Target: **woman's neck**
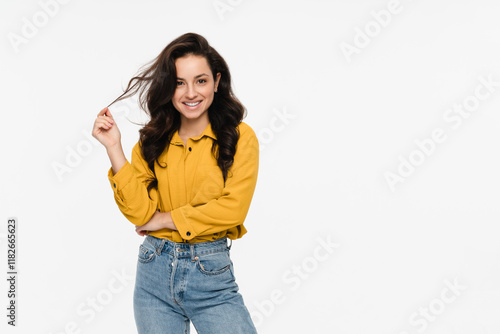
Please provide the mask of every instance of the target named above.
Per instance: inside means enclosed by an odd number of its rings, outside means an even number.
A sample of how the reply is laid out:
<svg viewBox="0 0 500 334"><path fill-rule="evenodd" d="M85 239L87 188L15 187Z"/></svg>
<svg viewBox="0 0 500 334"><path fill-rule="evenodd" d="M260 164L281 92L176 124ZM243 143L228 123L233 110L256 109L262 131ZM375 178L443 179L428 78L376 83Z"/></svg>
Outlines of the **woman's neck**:
<svg viewBox="0 0 500 334"><path fill-rule="evenodd" d="M186 118L181 119L181 124L178 133L182 140L186 143L188 138L199 136L205 129L208 126L209 122L208 116L203 118L193 119L184 119Z"/></svg>

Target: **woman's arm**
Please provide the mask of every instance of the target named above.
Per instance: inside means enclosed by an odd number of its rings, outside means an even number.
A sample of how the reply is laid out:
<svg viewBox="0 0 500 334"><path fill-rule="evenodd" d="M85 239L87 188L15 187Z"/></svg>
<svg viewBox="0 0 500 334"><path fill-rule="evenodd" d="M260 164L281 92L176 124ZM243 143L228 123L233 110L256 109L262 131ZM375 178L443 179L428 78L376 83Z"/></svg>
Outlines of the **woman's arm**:
<svg viewBox="0 0 500 334"><path fill-rule="evenodd" d="M118 143L111 147L107 148L107 153L109 158L112 165L112 170L114 174L118 173L118 172L123 166L126 162L126 158L124 154L123 149L121 145L121 142L118 142Z"/></svg>
<svg viewBox="0 0 500 334"><path fill-rule="evenodd" d="M139 142L135 145L132 151L132 163L129 163L125 157L121 144L121 134L108 108L104 108L98 114L93 127L92 135L106 148L108 156L112 165L108 172L108 178L114 193L115 200L120 210L129 221L136 225L143 225L150 220L156 210L158 198L156 189L152 189L150 193L151 198L148 196L147 187L144 181L152 176L152 172L149 169L140 152Z"/></svg>
<svg viewBox="0 0 500 334"><path fill-rule="evenodd" d="M162 213L158 211L156 211L151 219L145 224L141 226L136 226L136 233L142 236L146 235L148 231L155 231L166 228L173 230L177 230L177 229L171 217L171 212L166 212Z"/></svg>
<svg viewBox="0 0 500 334"><path fill-rule="evenodd" d="M158 191L154 188L148 193L146 180L153 176L151 171L142 156L139 144L139 141L132 150L132 158L130 164L123 155L123 150L118 147L114 147L110 148L109 153L112 166L108 172L108 178L114 194L115 201L123 215L136 226L141 226L147 223L153 216L157 210L158 200ZM119 169L115 174L115 169Z"/></svg>

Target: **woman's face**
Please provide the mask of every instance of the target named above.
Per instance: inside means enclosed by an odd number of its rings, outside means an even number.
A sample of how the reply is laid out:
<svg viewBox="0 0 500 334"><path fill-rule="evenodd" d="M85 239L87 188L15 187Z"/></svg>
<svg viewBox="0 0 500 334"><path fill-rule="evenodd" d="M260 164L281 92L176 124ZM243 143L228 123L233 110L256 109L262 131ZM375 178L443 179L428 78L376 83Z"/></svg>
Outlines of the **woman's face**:
<svg viewBox="0 0 500 334"><path fill-rule="evenodd" d="M214 96L214 92L217 88L221 74L217 73L216 81L214 81L212 73L207 61L203 56L189 55L179 58L175 61L177 76L177 86L172 101L173 105L181 113L181 119L185 118L191 120L203 118L208 116L207 110L212 103Z"/></svg>

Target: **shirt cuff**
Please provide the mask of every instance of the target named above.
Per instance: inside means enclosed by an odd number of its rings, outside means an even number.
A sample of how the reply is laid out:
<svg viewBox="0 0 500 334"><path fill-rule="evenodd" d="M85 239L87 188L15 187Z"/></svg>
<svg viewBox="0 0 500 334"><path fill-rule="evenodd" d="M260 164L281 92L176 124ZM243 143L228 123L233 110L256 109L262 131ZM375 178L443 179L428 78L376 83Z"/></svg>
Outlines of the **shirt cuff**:
<svg viewBox="0 0 500 334"><path fill-rule="evenodd" d="M109 170L108 173L108 177L111 187L113 190L115 194L123 189L130 181L132 176L133 176L133 171L132 166L127 160L124 165L122 167L117 173L113 175L112 166Z"/></svg>
<svg viewBox="0 0 500 334"><path fill-rule="evenodd" d="M190 240L197 236L197 234L193 227L189 221L189 215L185 212L184 207L180 207L171 211L171 215L173 222L182 238L186 240Z"/></svg>

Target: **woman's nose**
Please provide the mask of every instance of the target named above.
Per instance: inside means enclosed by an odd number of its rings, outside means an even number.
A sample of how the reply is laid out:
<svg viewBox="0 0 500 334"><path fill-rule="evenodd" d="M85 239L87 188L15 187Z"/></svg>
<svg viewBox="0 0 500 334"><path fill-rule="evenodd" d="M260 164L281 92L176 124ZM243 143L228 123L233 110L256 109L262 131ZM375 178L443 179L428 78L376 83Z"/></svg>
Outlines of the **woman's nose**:
<svg viewBox="0 0 500 334"><path fill-rule="evenodd" d="M197 95L197 93L195 87L191 85L188 85L187 91L186 93L186 97L189 99L194 99Z"/></svg>

